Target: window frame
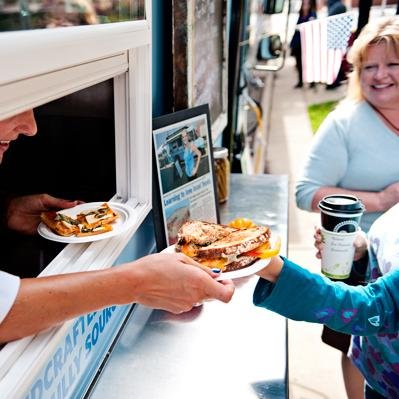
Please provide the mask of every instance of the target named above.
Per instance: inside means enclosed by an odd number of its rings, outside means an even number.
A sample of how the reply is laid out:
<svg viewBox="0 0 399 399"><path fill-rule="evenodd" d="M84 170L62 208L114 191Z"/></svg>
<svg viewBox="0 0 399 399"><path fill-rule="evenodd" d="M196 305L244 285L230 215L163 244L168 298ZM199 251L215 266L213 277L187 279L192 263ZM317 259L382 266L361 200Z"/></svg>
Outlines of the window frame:
<svg viewBox="0 0 399 399"><path fill-rule="evenodd" d="M4 119L17 113L43 104L108 79L114 78L115 143L116 151L116 180L117 192L111 200L123 202L132 206L135 211L134 224L125 232L108 240L84 244L67 245L39 276L105 268L112 266L131 239L151 209L152 146L151 30L151 0L145 0L146 20L99 25L9 32L0 33L0 52L2 59L0 70L0 119ZM42 333L7 344L0 352L0 392L21 393L34 378L33 366L37 363L41 364L51 350L62 340L73 320Z"/></svg>

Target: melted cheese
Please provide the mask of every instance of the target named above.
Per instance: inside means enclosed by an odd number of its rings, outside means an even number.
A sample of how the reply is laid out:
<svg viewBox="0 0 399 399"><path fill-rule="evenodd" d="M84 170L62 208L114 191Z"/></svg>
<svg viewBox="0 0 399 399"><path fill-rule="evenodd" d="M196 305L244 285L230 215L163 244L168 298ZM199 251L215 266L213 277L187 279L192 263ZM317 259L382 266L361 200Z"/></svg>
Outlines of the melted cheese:
<svg viewBox="0 0 399 399"><path fill-rule="evenodd" d="M67 222L68 221L62 220L61 219L61 223L66 227L70 229L76 227L72 224Z"/></svg>
<svg viewBox="0 0 399 399"><path fill-rule="evenodd" d="M103 220L109 218L109 215L105 214L102 215L97 213L92 213L94 214L89 214L85 216L86 220L88 224L92 224L96 223L101 220Z"/></svg>
<svg viewBox="0 0 399 399"><path fill-rule="evenodd" d="M190 257L194 257L197 255L197 251L195 247L193 245L187 244L185 244L181 246L181 252Z"/></svg>
<svg viewBox="0 0 399 399"><path fill-rule="evenodd" d="M220 271L224 271L228 262L226 258L215 258L213 259L204 259L199 260L199 263L210 268L218 268L222 270Z"/></svg>

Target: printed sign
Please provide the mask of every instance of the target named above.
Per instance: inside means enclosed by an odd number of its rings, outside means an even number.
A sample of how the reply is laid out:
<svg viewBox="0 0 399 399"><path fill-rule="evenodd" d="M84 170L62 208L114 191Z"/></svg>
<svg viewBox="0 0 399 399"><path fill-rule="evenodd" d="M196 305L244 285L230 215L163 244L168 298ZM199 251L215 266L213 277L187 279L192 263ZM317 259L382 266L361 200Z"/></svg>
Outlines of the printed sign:
<svg viewBox="0 0 399 399"><path fill-rule="evenodd" d="M45 364L34 378L27 391L21 396L25 399L58 399L82 397L89 383L113 340L122 320L126 316L129 306L120 307L114 306L90 313L75 319L66 333L52 352L47 358Z"/></svg>
<svg viewBox="0 0 399 399"><path fill-rule="evenodd" d="M208 106L201 106L187 110L164 116L153 121L153 132L155 161L156 165L155 169L157 176L153 178L160 184L156 188L156 203L154 207L158 229L162 232L157 235L157 242L160 250L177 242L177 233L182 224L189 219L196 219L214 222L218 222L218 211L215 190L215 185Z"/></svg>

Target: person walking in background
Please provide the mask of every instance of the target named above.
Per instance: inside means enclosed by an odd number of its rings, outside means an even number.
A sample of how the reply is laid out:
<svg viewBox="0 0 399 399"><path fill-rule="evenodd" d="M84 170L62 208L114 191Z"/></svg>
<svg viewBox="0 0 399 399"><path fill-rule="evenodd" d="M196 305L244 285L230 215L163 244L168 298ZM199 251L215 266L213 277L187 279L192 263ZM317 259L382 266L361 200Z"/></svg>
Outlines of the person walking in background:
<svg viewBox="0 0 399 399"><path fill-rule="evenodd" d="M327 0L327 10L328 16L336 15L339 14L344 13L348 10L347 9L344 3L343 4L341 0Z"/></svg>
<svg viewBox="0 0 399 399"><path fill-rule="evenodd" d="M346 12L347 10L346 5L340 0L327 0L327 10L328 16L331 16L341 14ZM326 90L331 90L336 88L340 86L342 81L346 79L346 70L342 63L338 73L337 77L333 83L331 84L326 85Z"/></svg>
<svg viewBox="0 0 399 399"><path fill-rule="evenodd" d="M338 193L354 195L362 200L367 212L362 216L361 227L366 233L375 219L399 201L399 163L396 158L399 150L399 70L399 17L381 18L367 25L354 43L348 54L348 60L354 67L349 79L347 98L324 120L317 133L306 161L303 172L296 185L296 201L299 208L310 211L318 211L317 205L324 196ZM342 365L345 384L349 398L363 397L360 388L361 377L346 355L349 349L350 337L324 328L322 338L324 342L342 351ZM348 284L358 284L358 281L348 280L344 281Z"/></svg>
<svg viewBox="0 0 399 399"><path fill-rule="evenodd" d="M296 29L290 43L291 55L294 56L296 63L296 67L298 78L298 80L294 88L299 88L303 87L302 52L301 40L300 33L299 29ZM317 18L316 11L316 5L315 0L303 0L300 7L297 25L303 23L304 23ZM312 87L315 83L310 83Z"/></svg>

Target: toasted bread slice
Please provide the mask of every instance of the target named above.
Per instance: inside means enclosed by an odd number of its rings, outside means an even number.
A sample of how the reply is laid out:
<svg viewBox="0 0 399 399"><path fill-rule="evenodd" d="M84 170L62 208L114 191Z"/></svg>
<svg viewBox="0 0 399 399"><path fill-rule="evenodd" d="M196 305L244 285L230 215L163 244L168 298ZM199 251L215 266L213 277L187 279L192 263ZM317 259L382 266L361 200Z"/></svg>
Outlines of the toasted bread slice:
<svg viewBox="0 0 399 399"><path fill-rule="evenodd" d="M188 221L182 225L178 233L178 241L177 246L191 243L193 244L202 246L210 244L217 240L218 240L227 236L237 229L231 227L213 223L202 221Z"/></svg>
<svg viewBox="0 0 399 399"><path fill-rule="evenodd" d="M58 213L54 211L41 212L41 219L43 223L47 226L54 232L59 235L64 236L70 236L74 235L80 231L77 220L70 217L61 213Z"/></svg>
<svg viewBox="0 0 399 399"><path fill-rule="evenodd" d="M243 256L239 256L235 262L228 263L225 268L224 272L226 272L238 270L251 265L256 261L259 259L256 257L241 255Z"/></svg>
<svg viewBox="0 0 399 399"><path fill-rule="evenodd" d="M79 213L76 217L79 223L83 225L88 228L94 228L98 226L109 224L113 222L118 218L118 214L110 208L107 203L103 203L100 207L95 209L89 210Z"/></svg>
<svg viewBox="0 0 399 399"><path fill-rule="evenodd" d="M49 211L47 212L42 212L41 219L48 227L58 235L67 236L75 235L76 237L80 237L100 234L114 230L110 224L113 222L120 216L115 211L111 209L107 203L103 203L100 207L94 209L79 213L75 219L60 212Z"/></svg>
<svg viewBox="0 0 399 399"><path fill-rule="evenodd" d="M219 268L223 272L227 272L236 270L241 269L250 265L255 262L259 258L251 256L242 255L237 257L234 261L229 261L229 259L225 257L217 258L193 258L197 261L203 265L212 268Z"/></svg>
<svg viewBox="0 0 399 399"><path fill-rule="evenodd" d="M265 242L269 240L270 235L270 231L268 227L258 226L246 229L234 231L225 237L216 241L209 245L198 248L196 255L200 258L212 258L233 255L238 255L256 248Z"/></svg>
<svg viewBox="0 0 399 399"><path fill-rule="evenodd" d="M175 247L176 251L181 252L192 258L203 265L212 268L218 268L225 272L232 271L244 268L252 264L261 257L265 250L270 250L270 245L269 241L271 234L269 227L257 226L253 226L239 229L217 224L199 221L191 221L185 223L180 230L178 236L179 240Z"/></svg>

